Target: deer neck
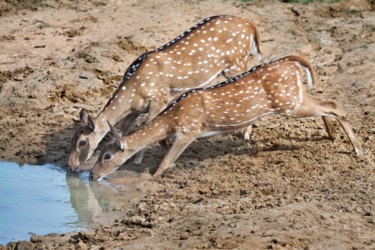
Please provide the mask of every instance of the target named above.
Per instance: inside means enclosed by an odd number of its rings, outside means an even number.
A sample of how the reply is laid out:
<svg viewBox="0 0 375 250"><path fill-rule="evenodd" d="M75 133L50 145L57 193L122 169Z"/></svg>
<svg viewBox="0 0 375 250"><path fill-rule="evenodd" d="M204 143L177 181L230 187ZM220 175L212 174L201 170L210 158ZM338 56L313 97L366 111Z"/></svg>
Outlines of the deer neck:
<svg viewBox="0 0 375 250"><path fill-rule="evenodd" d="M162 122L163 119L162 115L157 117L140 129L131 135L127 136L125 140L127 145L129 149L133 150L136 152L152 144L168 138L172 135L171 132L170 127L167 122Z"/></svg>
<svg viewBox="0 0 375 250"><path fill-rule="evenodd" d="M100 113L96 118L98 124L99 130L105 133L109 131L108 123L115 124L132 112L132 103L133 105L135 95L132 87L127 86L128 84L125 85L124 81L115 92L109 100L103 109Z"/></svg>

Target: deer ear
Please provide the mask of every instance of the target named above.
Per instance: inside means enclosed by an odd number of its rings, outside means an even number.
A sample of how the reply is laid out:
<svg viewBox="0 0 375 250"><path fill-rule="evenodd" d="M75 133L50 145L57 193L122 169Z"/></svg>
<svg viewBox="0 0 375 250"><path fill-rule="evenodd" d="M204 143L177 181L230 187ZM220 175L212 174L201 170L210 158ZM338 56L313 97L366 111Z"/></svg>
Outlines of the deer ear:
<svg viewBox="0 0 375 250"><path fill-rule="evenodd" d="M87 124L90 130L91 129L94 133L95 131L95 124L93 118L89 115L88 114L87 120Z"/></svg>
<svg viewBox="0 0 375 250"><path fill-rule="evenodd" d="M121 141L121 137L117 130L108 122L110 121L107 121L110 128L110 132L113 136L113 138L114 138L117 145L121 150L124 150L126 148L126 144L125 144Z"/></svg>
<svg viewBox="0 0 375 250"><path fill-rule="evenodd" d="M82 108L80 112L80 122L84 124L86 124L88 120L88 111L87 113L86 109Z"/></svg>

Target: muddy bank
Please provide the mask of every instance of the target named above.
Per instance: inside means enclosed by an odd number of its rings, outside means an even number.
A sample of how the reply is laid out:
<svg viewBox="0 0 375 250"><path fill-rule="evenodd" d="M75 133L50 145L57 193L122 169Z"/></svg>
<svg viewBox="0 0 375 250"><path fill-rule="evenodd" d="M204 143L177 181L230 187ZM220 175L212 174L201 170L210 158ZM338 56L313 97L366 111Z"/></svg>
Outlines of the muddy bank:
<svg viewBox="0 0 375 250"><path fill-rule="evenodd" d="M64 166L72 133L78 119L80 109L85 108L96 116L115 89L128 65L142 52L158 47L209 15L230 14L252 18L261 30L263 57L269 60L292 54L308 57L316 70L316 81L313 94L316 98L334 100L342 103L355 132L363 143L364 157L357 158L342 131L337 124L338 139L333 142L328 139L321 119L288 119L281 117L263 118L254 130L250 141L243 141L240 132L195 141L180 157L175 167L167 171L162 178L150 178L149 170L157 166L164 155L157 144L148 148L142 166L128 164L111 176L108 181L119 184L134 178L145 196L141 199L134 199L130 208L124 209L114 204L113 220L90 231L63 235L33 236L29 242L10 243L7 248L100 248L159 249L192 248L241 249L256 248L367 249L375 247L375 156L375 84L374 80L375 18L373 1L355 0L333 3L293 4L276 1L260 1L247 3L240 1L133 1L118 1L46 1L44 6L14 6L7 3L1 3L0 56L0 159L34 164L52 163ZM249 66L256 65L256 60L250 60Z"/></svg>

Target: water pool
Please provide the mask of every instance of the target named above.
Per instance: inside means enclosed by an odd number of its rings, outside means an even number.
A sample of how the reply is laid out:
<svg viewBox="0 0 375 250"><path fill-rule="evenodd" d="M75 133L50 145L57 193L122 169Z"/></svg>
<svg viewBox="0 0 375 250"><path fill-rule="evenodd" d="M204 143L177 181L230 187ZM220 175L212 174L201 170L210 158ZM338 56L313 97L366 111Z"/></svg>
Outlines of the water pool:
<svg viewBox="0 0 375 250"><path fill-rule="evenodd" d="M63 233L82 229L93 223L106 211L110 208L110 199L114 192L114 188L109 185L88 180L88 174L71 174L67 173L60 168L49 164L41 166L32 166L28 165L20 166L16 163L8 162L0 162L0 173L1 177L0 186L0 244L6 244L11 241L22 240L28 240L32 234L44 235L50 233Z"/></svg>

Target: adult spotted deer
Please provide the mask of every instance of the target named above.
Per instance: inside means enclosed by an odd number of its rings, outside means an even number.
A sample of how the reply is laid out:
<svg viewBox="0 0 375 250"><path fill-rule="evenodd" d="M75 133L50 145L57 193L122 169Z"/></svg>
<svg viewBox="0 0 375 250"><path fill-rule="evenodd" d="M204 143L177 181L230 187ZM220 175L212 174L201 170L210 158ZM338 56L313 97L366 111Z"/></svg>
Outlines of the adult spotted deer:
<svg viewBox="0 0 375 250"><path fill-rule="evenodd" d="M174 138L174 142L171 148L165 156L154 175L158 176L163 173L196 138L214 135L243 128L251 124L257 119L263 116L273 114L280 114L285 116L298 118L307 117L333 117L339 122L347 135L357 155L361 155L361 147L350 126L343 111L336 102L315 100L307 95L303 88L304 74L310 89L313 84L313 74L311 65L303 58L295 56L289 56L279 60L255 67L245 73L217 85L203 89L195 89L188 91L172 102L154 119L131 135L121 137L112 126L111 130L115 140L105 145L91 173L91 178L98 179L114 171L134 154L148 145L169 138ZM325 123L330 137L332 132L332 123Z"/></svg>
<svg viewBox="0 0 375 250"><path fill-rule="evenodd" d="M98 116L94 119L82 108L80 115L80 125L76 130L72 139L70 155L68 161L68 168L74 171L93 154L99 143L109 130L108 121L113 125L123 119L122 128L126 131L140 113L148 113L147 123L168 105L171 100L178 94L195 87L206 87L212 85L221 73L228 78L236 75L247 70L247 61L252 53L260 62L260 36L255 24L248 19L232 16L213 16L205 19L183 33L168 43L153 51L144 53L131 64L125 73L121 83ZM142 154L134 161L139 164L142 159Z"/></svg>

